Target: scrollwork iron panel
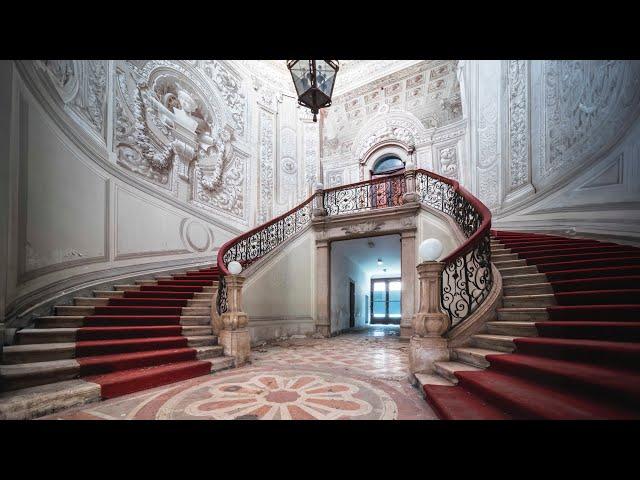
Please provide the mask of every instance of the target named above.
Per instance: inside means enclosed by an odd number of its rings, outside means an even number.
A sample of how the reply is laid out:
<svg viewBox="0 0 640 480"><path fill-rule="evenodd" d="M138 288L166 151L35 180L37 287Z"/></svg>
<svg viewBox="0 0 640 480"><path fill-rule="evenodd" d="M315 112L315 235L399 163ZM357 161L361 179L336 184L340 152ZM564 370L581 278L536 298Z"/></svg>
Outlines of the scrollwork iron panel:
<svg viewBox="0 0 640 480"><path fill-rule="evenodd" d="M370 182L354 184L325 191L323 203L328 215L337 215L349 213L355 213L380 208L399 206L403 204L403 196L406 191L406 184L404 174L399 175L390 176L372 180Z"/></svg>
<svg viewBox="0 0 640 480"><path fill-rule="evenodd" d="M451 328L457 325L477 309L483 302L490 292L493 285L493 277L491 266L490 231L488 230L466 251L446 262L442 275L442 287L441 298L443 307L451 318ZM454 186L420 171L416 175L416 192L421 202L452 217L467 239L479 230L483 222L483 218L470 201L465 198Z"/></svg>

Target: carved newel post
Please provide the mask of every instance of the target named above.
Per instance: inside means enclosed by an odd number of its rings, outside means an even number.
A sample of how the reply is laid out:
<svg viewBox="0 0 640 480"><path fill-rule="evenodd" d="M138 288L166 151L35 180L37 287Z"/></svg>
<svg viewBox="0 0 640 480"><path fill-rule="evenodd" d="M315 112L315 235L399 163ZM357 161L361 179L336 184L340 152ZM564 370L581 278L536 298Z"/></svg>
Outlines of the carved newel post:
<svg viewBox="0 0 640 480"><path fill-rule="evenodd" d="M404 173L405 177L406 190L403 196L403 203L410 203L418 201L418 196L416 192L415 175L415 163L413 159L413 154L414 150L413 148L409 151L410 157L409 161L406 164Z"/></svg>
<svg viewBox="0 0 640 480"><path fill-rule="evenodd" d="M315 190L312 208L312 217L319 217L326 216L327 212L324 206L324 191L322 182L315 185Z"/></svg>
<svg viewBox="0 0 640 480"><path fill-rule="evenodd" d="M236 367L245 363L250 359L250 336L248 326L248 315L243 311L242 304L242 287L246 277L232 274L225 276L227 291L227 311L221 314L221 319L223 327L219 334L219 343L223 346L225 355L234 357Z"/></svg>
<svg viewBox="0 0 640 480"><path fill-rule="evenodd" d="M409 358L410 370L412 374L420 372L428 373L433 371L433 364L438 361L449 361L449 351L447 345L447 339L443 337L450 325L450 318L441 311L441 277L445 264L434 260L439 257L442 250L442 244L436 239L427 239L420 246L420 257L428 259L417 266L420 290L419 311L415 315L413 321L414 335L410 338Z"/></svg>

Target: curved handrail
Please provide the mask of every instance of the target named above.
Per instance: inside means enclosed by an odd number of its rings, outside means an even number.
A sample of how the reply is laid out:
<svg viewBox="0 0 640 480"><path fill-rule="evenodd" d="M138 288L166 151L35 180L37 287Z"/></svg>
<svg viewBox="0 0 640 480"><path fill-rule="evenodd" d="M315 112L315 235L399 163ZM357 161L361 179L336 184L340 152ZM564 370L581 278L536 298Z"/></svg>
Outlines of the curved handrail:
<svg viewBox="0 0 640 480"><path fill-rule="evenodd" d="M454 187L454 190L459 193L464 198L475 208L482 217L482 222L477 230L459 246L442 260L445 264L462 254L468 252L477 241L481 237L489 230L490 232L492 215L489 209L476 197L463 187L457 181L423 169L416 169L416 173L422 173Z"/></svg>
<svg viewBox="0 0 640 480"><path fill-rule="evenodd" d="M252 229L237 237L235 237L228 241L219 249L217 257L217 265L219 269L223 274L227 275L230 274L224 261L224 257L233 245L250 238L257 233L261 232L283 220L287 217L300 211L310 203L311 203L315 195L312 195L302 203L291 209L283 214ZM250 261L239 261L243 264L243 268L261 257L251 258Z"/></svg>

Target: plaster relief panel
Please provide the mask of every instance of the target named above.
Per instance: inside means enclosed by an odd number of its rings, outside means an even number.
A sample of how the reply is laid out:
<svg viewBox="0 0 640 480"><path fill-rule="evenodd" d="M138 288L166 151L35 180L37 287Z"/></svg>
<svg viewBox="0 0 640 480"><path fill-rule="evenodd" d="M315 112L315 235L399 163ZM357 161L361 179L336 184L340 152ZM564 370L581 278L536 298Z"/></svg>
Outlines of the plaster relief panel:
<svg viewBox="0 0 640 480"><path fill-rule="evenodd" d="M584 162L590 161L620 138L628 129L640 110L640 62L616 60L571 61L555 60L542 62L543 80L540 85L544 107L543 124L537 126L540 135L536 168L536 174L545 185L554 182L558 172L566 175Z"/></svg>
<svg viewBox="0 0 640 480"><path fill-rule="evenodd" d="M102 60L41 60L34 63L46 80L45 83L72 116L79 120L82 124L88 126L100 139L104 144L106 133L105 123L108 79L108 61Z"/></svg>
<svg viewBox="0 0 640 480"><path fill-rule="evenodd" d="M179 199L204 210L225 215L246 224L248 217L245 203L248 171L248 155L236 142L244 131L244 95L239 90L239 83L231 76L224 74L222 66L214 62L187 62L159 60L142 62L118 62L115 70L114 121L114 147L119 165L160 187Z"/></svg>

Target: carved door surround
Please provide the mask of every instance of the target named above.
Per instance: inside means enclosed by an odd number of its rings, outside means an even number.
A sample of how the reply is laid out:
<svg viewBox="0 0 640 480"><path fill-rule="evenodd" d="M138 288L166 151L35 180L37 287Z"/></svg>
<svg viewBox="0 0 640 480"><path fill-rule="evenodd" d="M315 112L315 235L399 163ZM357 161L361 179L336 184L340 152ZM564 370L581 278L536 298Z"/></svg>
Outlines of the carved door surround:
<svg viewBox="0 0 640 480"><path fill-rule="evenodd" d="M326 217L317 217L312 220L312 226L315 234L316 250L316 332L326 336L338 333L332 330L331 313L331 245L334 241L394 234L401 235L401 261L402 301L401 338L408 339L412 333L412 318L415 311L416 258L416 237L418 214L421 208L420 203L408 203L400 206L365 212Z"/></svg>

